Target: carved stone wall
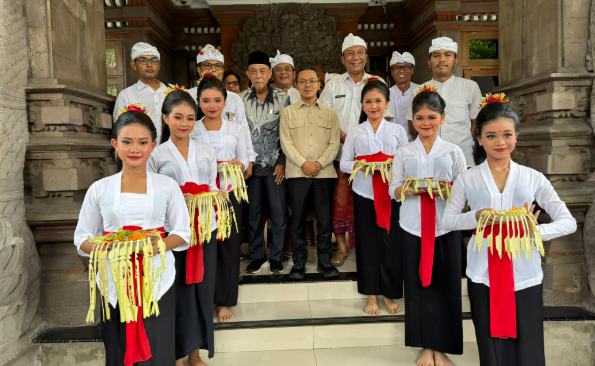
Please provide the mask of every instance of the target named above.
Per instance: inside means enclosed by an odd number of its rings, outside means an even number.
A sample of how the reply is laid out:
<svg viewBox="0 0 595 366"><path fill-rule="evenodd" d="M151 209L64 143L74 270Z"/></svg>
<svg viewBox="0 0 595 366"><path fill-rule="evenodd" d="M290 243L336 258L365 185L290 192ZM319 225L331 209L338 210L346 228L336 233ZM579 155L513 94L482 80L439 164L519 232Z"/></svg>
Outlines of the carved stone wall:
<svg viewBox="0 0 595 366"><path fill-rule="evenodd" d="M296 67L311 65L321 65L325 72L342 73L344 69L340 61L341 47L344 36L341 30L337 30L337 26L334 17L328 15L321 9L316 9L310 5L293 3L294 4L278 4L259 6L255 14L246 20L238 37L234 42L231 49L231 56L234 63L232 70L243 76L247 69L248 55L255 51L263 51L271 56L275 55L277 50L292 56Z"/></svg>
<svg viewBox="0 0 595 366"><path fill-rule="evenodd" d="M27 83L27 36L23 0L0 0L0 64L2 68L0 72L0 366L11 358L27 345L31 337L30 330L36 314L39 300L40 266L32 233L25 222L25 207L23 189L23 172L26 148L28 140L26 107L24 87Z"/></svg>

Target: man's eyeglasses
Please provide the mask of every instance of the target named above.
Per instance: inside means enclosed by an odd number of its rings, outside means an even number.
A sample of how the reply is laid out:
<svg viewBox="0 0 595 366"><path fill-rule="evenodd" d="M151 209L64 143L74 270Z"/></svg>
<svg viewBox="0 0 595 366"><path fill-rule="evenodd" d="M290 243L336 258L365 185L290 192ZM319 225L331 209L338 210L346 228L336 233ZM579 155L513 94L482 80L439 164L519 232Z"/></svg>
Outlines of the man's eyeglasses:
<svg viewBox="0 0 595 366"><path fill-rule="evenodd" d="M413 69L413 66L411 65L404 65L400 66L396 65L394 65L390 67L391 71L398 71L402 70L405 71L409 71Z"/></svg>
<svg viewBox="0 0 595 366"><path fill-rule="evenodd" d="M309 80L301 79L297 81L297 84L301 86L307 85L311 85L313 86L320 82L319 80L313 79Z"/></svg>
<svg viewBox="0 0 595 366"><path fill-rule="evenodd" d="M143 57L139 57L141 58L137 58L136 61L137 62L141 65L146 66L150 61L152 65L154 65L159 64L160 62L159 58L154 58L150 59Z"/></svg>
<svg viewBox="0 0 595 366"><path fill-rule="evenodd" d="M225 83L224 81L224 86L227 87L235 87L239 86L239 82L237 81L226 81Z"/></svg>
<svg viewBox="0 0 595 366"><path fill-rule="evenodd" d="M223 64L219 63L215 64L212 64L207 62L203 62L200 66L207 70L211 70L213 67L218 71L222 69L223 69Z"/></svg>

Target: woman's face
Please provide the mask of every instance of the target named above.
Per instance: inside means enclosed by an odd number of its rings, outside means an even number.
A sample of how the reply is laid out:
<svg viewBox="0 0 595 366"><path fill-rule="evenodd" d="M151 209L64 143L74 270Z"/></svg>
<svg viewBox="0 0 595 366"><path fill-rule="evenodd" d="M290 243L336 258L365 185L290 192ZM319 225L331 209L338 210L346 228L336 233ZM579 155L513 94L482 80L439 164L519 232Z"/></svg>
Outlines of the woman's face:
<svg viewBox="0 0 595 366"><path fill-rule="evenodd" d="M479 145L484 147L487 156L497 160L506 159L510 159L510 155L515 148L517 140L517 135L515 130L515 126L513 121L507 118L500 117L490 122L484 123L481 132L481 136L477 137Z"/></svg>
<svg viewBox="0 0 595 366"><path fill-rule="evenodd" d="M380 118L383 118L384 112L387 107L387 101L383 94L379 90L373 89L364 95L363 102L363 109L369 120L376 120Z"/></svg>
<svg viewBox="0 0 595 366"><path fill-rule="evenodd" d="M121 128L119 132L116 140L112 139L111 143L117 152L119 157L122 161L124 166L135 168L146 167L146 163L156 145L156 142L152 140L151 133L145 126L137 123L133 123Z"/></svg>
<svg viewBox="0 0 595 366"><path fill-rule="evenodd" d="M215 89L205 89L201 94L199 100L199 106L206 117L211 118L219 118L225 106L225 99L223 95L219 90Z"/></svg>
<svg viewBox="0 0 595 366"><path fill-rule="evenodd" d="M181 139L188 138L195 126L196 118L196 113L193 107L187 103L180 103L174 107L169 116L162 115L165 122L169 127L171 135Z"/></svg>
<svg viewBox="0 0 595 366"><path fill-rule="evenodd" d="M413 118L413 123L414 127L419 135L423 137L430 137L437 134L439 127L443 123L445 119L445 114L442 115L439 113L426 107L424 107L415 114Z"/></svg>
<svg viewBox="0 0 595 366"><path fill-rule="evenodd" d="M224 79L224 83L226 90L239 94L241 90L239 80L233 75L229 75Z"/></svg>

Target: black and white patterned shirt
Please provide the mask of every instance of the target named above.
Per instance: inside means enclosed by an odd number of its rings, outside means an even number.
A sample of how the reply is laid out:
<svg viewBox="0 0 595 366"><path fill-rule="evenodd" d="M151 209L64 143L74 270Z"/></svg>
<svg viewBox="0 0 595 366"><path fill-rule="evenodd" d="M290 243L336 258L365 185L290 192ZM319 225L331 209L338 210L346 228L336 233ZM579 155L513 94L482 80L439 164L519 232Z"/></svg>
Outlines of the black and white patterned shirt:
<svg viewBox="0 0 595 366"><path fill-rule="evenodd" d="M279 129L281 113L284 108L290 105L290 98L288 94L277 88L270 88L266 97L262 102L258 99L256 91L253 87L240 93L240 96L244 102L246 116L252 139L254 150L257 155L254 164L253 174L256 176L267 176L273 174L276 165L280 165L285 166L285 156L280 145L280 136Z"/></svg>

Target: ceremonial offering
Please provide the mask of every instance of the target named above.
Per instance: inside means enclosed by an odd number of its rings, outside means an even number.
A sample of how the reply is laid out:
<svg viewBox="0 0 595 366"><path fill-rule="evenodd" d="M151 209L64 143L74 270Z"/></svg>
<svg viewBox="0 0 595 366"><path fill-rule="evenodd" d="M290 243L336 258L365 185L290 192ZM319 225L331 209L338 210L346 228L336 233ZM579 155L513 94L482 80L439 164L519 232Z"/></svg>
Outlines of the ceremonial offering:
<svg viewBox="0 0 595 366"><path fill-rule="evenodd" d="M370 160L369 162L365 159L358 160L355 162L353 170L348 180L349 184L350 183L363 166L366 168L365 175L366 180L371 170L373 176L375 171L379 171L382 179L383 183L390 182L392 176L391 173L393 158L389 158L384 161L375 162Z"/></svg>
<svg viewBox="0 0 595 366"><path fill-rule="evenodd" d="M90 254L89 267L90 307L86 321L90 323L94 323L94 314L96 303L96 272L99 276L99 285L104 302L103 311L103 318L110 320L109 303L108 278L108 266L116 288L121 320L126 323L138 320L138 308L142 306L142 317L146 318L154 314L159 315L159 311L156 299L153 295L155 288L159 291L161 277L165 268L165 254L166 248L161 236L161 232L157 230L132 230L119 229L117 232L95 238L89 238L89 241L95 244ZM155 273L153 263L153 244L151 240L155 237L159 238L157 242L162 265Z"/></svg>
<svg viewBox="0 0 595 366"><path fill-rule="evenodd" d="M499 211L483 211L478 221L475 237L474 249L477 248L481 251L483 250L483 238L487 236L488 247L493 255L494 245L500 258L502 258L502 250L504 242L504 250L515 259L520 258L521 251L524 252L528 259L532 259L533 249L534 244L542 256L544 256L544 250L539 227L534 215L524 207L519 207L507 210ZM489 233L485 232L488 228Z"/></svg>
<svg viewBox="0 0 595 366"><path fill-rule="evenodd" d="M210 225L212 220L212 207L215 206L216 213L217 233L217 240L223 240L230 237L233 218L237 231L238 229L234 211L231 202L227 196L226 192L220 191L204 192L185 197L189 212L190 218L197 218L191 221L191 237L190 246L196 246L199 242L201 246L206 241L210 241L211 237Z"/></svg>
<svg viewBox="0 0 595 366"><path fill-rule="evenodd" d="M232 182L234 188L233 189L236 193L236 197L239 203L241 203L243 198L247 203L248 201L247 188L241 167L237 165L230 162L217 162L217 170L223 174L224 186L229 188L228 175L232 176L231 177Z"/></svg>
<svg viewBox="0 0 595 366"><path fill-rule="evenodd" d="M441 199L445 199L444 198L442 191L440 188L440 183L444 183L446 191L447 198L449 202L451 201L450 192L450 182L443 179L421 178L410 177L405 179L405 182L401 192L401 202L404 203L405 197L405 191L413 186L414 191L418 193L419 188L426 188L426 191L433 200L433 189L437 189ZM432 188L432 190L427 190L427 188Z"/></svg>

